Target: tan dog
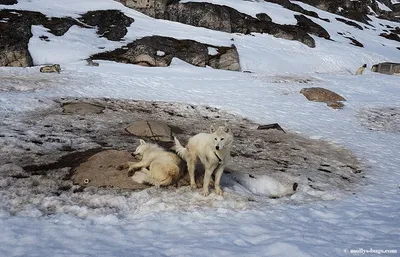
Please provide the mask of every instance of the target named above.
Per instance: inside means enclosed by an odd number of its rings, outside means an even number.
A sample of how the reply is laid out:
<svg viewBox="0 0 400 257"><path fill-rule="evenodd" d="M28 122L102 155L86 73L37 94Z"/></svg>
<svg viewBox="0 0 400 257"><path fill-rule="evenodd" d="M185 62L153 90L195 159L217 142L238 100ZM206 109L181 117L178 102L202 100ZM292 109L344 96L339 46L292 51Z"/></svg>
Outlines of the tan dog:
<svg viewBox="0 0 400 257"><path fill-rule="evenodd" d="M219 126L216 130L212 125L209 133L200 133L190 138L186 147L186 148L182 146L177 138L175 136L175 150L179 156L186 160L190 179L191 188L197 188L195 180L195 167L198 157L204 166L205 170L202 195L207 197L209 194L209 186L213 172L215 171L215 190L217 194L222 195L223 193L220 187L220 180L226 164L230 157L230 153L233 141L233 137L228 128L224 126Z"/></svg>
<svg viewBox="0 0 400 257"><path fill-rule="evenodd" d="M56 73L54 72L60 73L61 69L59 64L53 64L55 65L44 66L40 68L40 72L45 73Z"/></svg>
<svg viewBox="0 0 400 257"><path fill-rule="evenodd" d="M356 73L354 74L357 75L362 75L364 71L367 66L367 64L364 64L364 65L357 69Z"/></svg>
<svg viewBox="0 0 400 257"><path fill-rule="evenodd" d="M132 177L133 181L143 184L144 183L148 183L156 186L157 187L171 185L169 184L175 183L176 185L182 174L183 162L181 158L172 152L168 152L161 147L155 144L147 143L144 140L140 139L140 145L136 149L133 155L139 159L139 162L129 162L125 165L121 165L117 168L122 169L120 168L129 167L129 172L137 170Z"/></svg>

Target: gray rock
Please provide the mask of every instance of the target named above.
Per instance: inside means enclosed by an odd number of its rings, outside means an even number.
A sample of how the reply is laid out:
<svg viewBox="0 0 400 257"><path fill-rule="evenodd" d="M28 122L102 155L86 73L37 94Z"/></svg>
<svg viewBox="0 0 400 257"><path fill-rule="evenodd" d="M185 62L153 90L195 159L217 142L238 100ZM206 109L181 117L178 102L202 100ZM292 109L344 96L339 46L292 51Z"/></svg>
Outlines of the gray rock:
<svg viewBox="0 0 400 257"><path fill-rule="evenodd" d="M137 40L119 49L113 51L101 53L91 56L92 59L97 59L110 60L118 62L136 64L138 65L154 67L154 66L163 67L169 66L174 57L178 58L190 64L201 67L208 65L218 69L236 70L240 70L239 56L235 46L227 47L222 47L207 45L191 40L178 40L170 37L152 36L148 36ZM208 55L208 47L213 47L218 50L218 54L213 56ZM164 54L159 54L161 52Z"/></svg>
<svg viewBox="0 0 400 257"><path fill-rule="evenodd" d="M13 5L18 3L18 1L16 0L0 0L0 5Z"/></svg>
<svg viewBox="0 0 400 257"><path fill-rule="evenodd" d="M0 10L0 20L6 20L0 24L0 66L26 67L34 65L28 49L28 42L32 36L31 29L31 25L42 25L50 30L48 31L57 36L62 36L68 31L71 26L76 25L82 27L88 28L92 26L98 26L98 33L106 37L111 40L120 40L126 33L126 26L130 25L133 19L125 16L119 11L112 10L92 12L87 13L83 16L82 21L87 22L89 26L72 18L68 17L59 18L51 17L50 18L38 12L15 10L11 9L9 10Z"/></svg>
<svg viewBox="0 0 400 257"><path fill-rule="evenodd" d="M310 36L298 26L276 24L270 21L266 15L259 15L260 19L251 16L240 12L228 6L212 4L213 3L203 3L193 2L181 3L174 1L161 0L143 1L125 1L121 0L120 2L127 6L158 19L164 19L178 22L194 26L232 33L238 33L249 34L253 32L271 34L277 37L282 37L286 39L299 41L310 47L315 47L314 39Z"/></svg>
<svg viewBox="0 0 400 257"><path fill-rule="evenodd" d="M79 102L73 103L75 102L71 102L69 103L65 103L62 105L63 111L64 113L71 114L78 114L82 115L91 114L97 114L102 113L105 108L106 107L98 105L91 103Z"/></svg>
<svg viewBox="0 0 400 257"><path fill-rule="evenodd" d="M273 22L272 21L272 20L270 16L269 16L265 13L260 13L256 14L256 17L261 21Z"/></svg>
<svg viewBox="0 0 400 257"><path fill-rule="evenodd" d="M100 10L98 11L90 11L86 13L79 19L83 22L91 26L97 26L98 28L97 34L110 40L114 41L118 41L122 39L126 35L127 31L127 27L128 27L134 22L133 18L128 17L118 10Z"/></svg>
<svg viewBox="0 0 400 257"><path fill-rule="evenodd" d="M375 12L379 12L380 9L375 1L365 0L356 1L348 0L342 1L344 0L299 0L302 2L309 4L325 11L344 16L344 17L359 21L367 24L370 19L367 15L370 14L370 6Z"/></svg>
<svg viewBox="0 0 400 257"><path fill-rule="evenodd" d="M400 75L400 63L385 62L383 63L374 64L371 69L374 72L391 75Z"/></svg>
<svg viewBox="0 0 400 257"><path fill-rule="evenodd" d="M294 16L297 20L297 26L298 26L305 31L306 31L312 34L326 39L330 39L330 35L329 34L323 27L316 23L311 20L303 15L294 15Z"/></svg>
<svg viewBox="0 0 400 257"><path fill-rule="evenodd" d="M344 104L340 102L342 101L346 101L344 97L341 96L334 92L324 88L317 87L314 87L310 88L305 88L301 89L300 93L304 95L309 101L323 102L327 103L328 106L334 109L336 109L343 108Z"/></svg>
<svg viewBox="0 0 400 257"><path fill-rule="evenodd" d="M170 127L165 123L160 121L152 120L141 120L133 123L128 127L125 129L131 134L141 138L145 137L150 139L154 141L163 142L172 142L172 131Z"/></svg>
<svg viewBox="0 0 400 257"><path fill-rule="evenodd" d="M219 47L218 50L218 54L216 55L210 56L209 54L209 58L208 65L214 68L219 69L230 70L235 71L239 71L240 69L239 55L234 45L232 45L231 48L223 47Z"/></svg>

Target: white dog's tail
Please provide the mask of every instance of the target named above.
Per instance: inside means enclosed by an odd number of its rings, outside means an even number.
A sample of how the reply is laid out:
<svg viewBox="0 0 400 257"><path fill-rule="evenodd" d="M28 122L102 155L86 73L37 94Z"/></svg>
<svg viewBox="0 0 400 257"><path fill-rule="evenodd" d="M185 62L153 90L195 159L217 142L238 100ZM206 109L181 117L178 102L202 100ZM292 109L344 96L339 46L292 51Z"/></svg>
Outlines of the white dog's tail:
<svg viewBox="0 0 400 257"><path fill-rule="evenodd" d="M178 156L179 156L183 159L186 160L187 158L186 159L187 153L188 153L187 148L183 147L179 141L175 136L174 138L175 144L174 149Z"/></svg>

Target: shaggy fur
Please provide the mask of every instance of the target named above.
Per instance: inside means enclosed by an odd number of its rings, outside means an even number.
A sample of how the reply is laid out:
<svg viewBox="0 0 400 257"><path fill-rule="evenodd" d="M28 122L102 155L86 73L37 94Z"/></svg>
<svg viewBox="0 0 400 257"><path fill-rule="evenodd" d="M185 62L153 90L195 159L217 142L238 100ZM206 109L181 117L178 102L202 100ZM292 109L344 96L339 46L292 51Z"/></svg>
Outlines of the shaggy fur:
<svg viewBox="0 0 400 257"><path fill-rule="evenodd" d="M182 172L182 159L173 152L168 152L156 144L147 143L143 140L140 140L140 145L138 146L133 154L141 161L137 162L129 162L125 165L129 168L129 172L136 171L132 177L133 181L143 184L144 183L148 183L156 186L157 187L169 185L173 183L177 184Z"/></svg>
<svg viewBox="0 0 400 257"><path fill-rule="evenodd" d="M220 180L226 164L228 161L233 141L233 136L225 126L221 126L216 129L211 125L210 133L200 133L190 138L186 147L186 148L182 146L177 138L175 136L175 150L179 156L186 160L190 179L191 188L197 188L195 180L195 166L198 157L205 168L202 196L209 196L209 186L212 174L215 170L215 190L217 194L222 195L223 193L220 187Z"/></svg>

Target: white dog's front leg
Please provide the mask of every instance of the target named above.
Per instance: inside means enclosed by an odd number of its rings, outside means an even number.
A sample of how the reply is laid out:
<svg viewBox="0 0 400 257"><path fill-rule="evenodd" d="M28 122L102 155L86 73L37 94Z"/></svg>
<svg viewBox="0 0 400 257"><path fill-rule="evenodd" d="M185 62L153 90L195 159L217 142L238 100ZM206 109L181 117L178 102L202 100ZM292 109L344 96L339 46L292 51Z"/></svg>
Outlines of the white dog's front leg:
<svg viewBox="0 0 400 257"><path fill-rule="evenodd" d="M224 169L224 165L222 164L220 164L217 168L215 175L215 190L218 195L223 195L223 192L221 188L220 187L220 180L222 176Z"/></svg>
<svg viewBox="0 0 400 257"><path fill-rule="evenodd" d="M128 172L129 170L129 172L132 171L139 169L143 167L146 167L150 165L146 162L142 161L139 162L135 163L132 162L129 166Z"/></svg>
<svg viewBox="0 0 400 257"><path fill-rule="evenodd" d="M212 174L216 167L214 166L210 167L206 167L205 170L203 185L203 190L202 195L204 196L208 196L209 194L209 186Z"/></svg>

